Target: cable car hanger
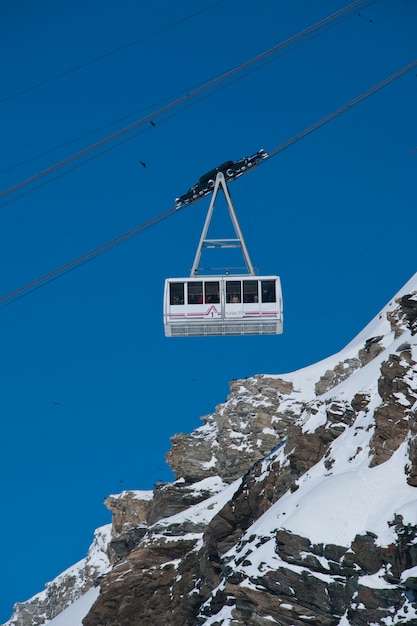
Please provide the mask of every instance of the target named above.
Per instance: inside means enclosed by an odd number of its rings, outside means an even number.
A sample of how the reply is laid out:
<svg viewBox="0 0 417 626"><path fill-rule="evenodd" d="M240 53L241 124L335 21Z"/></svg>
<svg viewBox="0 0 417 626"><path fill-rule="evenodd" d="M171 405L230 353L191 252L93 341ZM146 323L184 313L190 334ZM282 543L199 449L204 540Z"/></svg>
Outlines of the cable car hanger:
<svg viewBox="0 0 417 626"><path fill-rule="evenodd" d="M203 197L212 192L214 188L216 176L219 172L223 173L225 181L229 182L239 177L248 171L249 169L257 167L261 162L269 157L265 150L261 149L250 157L245 157L236 161L228 161L217 167L200 177L199 181L194 185L184 194L175 200L175 205L178 210L187 205L193 204ZM223 185L223 190L228 189Z"/></svg>
<svg viewBox="0 0 417 626"><path fill-rule="evenodd" d="M214 183L213 193L197 250L191 271L190 276L196 276L199 271L199 263L203 249L214 248L218 249L229 248L240 248L245 262L248 274L254 276L255 272L248 251L227 186L224 171L217 171L216 177ZM206 238L211 221L216 200L220 187L224 194L231 219L237 239L224 238L210 239ZM234 176L229 175L229 179L235 178L241 174L237 174ZM232 172L234 168L230 167L226 170ZM206 191L203 195L210 192ZM212 182L211 178L208 183Z"/></svg>

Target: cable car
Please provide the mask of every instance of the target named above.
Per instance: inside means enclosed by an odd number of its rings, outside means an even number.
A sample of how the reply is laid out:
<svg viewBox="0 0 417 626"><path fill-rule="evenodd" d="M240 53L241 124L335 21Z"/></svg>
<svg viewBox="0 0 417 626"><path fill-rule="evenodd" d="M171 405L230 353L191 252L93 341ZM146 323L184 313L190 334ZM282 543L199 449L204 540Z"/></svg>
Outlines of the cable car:
<svg viewBox="0 0 417 626"><path fill-rule="evenodd" d="M165 280L164 299L164 320L165 336L170 337L251 335L274 335L283 333L282 295L280 279L277 275L257 276L252 264L226 183L223 171L217 171L213 193L190 276L185 278L169 278ZM231 273L226 267L224 274L199 275L199 264L203 248L239 248L245 261L247 273ZM223 191L236 236L236 239L206 239L219 189Z"/></svg>
<svg viewBox="0 0 417 626"><path fill-rule="evenodd" d="M280 279L276 276L265 276L230 275L220 276L191 277L182 279L167 279L165 285L165 336L256 335L274 335L282 332L282 305Z"/></svg>

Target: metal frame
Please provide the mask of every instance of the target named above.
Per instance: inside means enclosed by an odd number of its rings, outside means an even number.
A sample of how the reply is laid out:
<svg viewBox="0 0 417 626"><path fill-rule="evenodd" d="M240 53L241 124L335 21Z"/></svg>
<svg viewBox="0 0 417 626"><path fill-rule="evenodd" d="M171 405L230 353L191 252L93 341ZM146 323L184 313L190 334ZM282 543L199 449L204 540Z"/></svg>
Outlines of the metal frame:
<svg viewBox="0 0 417 626"><path fill-rule="evenodd" d="M203 249L212 248L240 248L248 271L248 275L256 276L256 274L252 264L236 214L226 182L223 172L218 172L215 181L212 198L209 207L205 222L191 272L190 277L198 276L198 267ZM231 219L237 238L235 239L206 239L213 213L215 203L220 187L224 194Z"/></svg>

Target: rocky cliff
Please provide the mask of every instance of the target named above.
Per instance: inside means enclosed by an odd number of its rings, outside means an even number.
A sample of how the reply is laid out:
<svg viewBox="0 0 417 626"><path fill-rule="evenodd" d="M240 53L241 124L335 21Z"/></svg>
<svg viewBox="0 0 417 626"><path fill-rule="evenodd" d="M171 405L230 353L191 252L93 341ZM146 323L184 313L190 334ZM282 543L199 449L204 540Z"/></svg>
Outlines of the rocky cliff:
<svg viewBox="0 0 417 626"><path fill-rule="evenodd" d="M125 492L106 501L113 514L112 532L105 549L111 564L99 576L100 593L83 622L84 626L193 626L254 626L277 624L284 626L318 625L345 626L417 624L417 421L417 275L343 351L313 366L282 376L263 375L231 382L229 397L191 435L175 434L167 458L177 477L174 483L157 485L152 496L147 492ZM18 612L8 624L27 626Z"/></svg>

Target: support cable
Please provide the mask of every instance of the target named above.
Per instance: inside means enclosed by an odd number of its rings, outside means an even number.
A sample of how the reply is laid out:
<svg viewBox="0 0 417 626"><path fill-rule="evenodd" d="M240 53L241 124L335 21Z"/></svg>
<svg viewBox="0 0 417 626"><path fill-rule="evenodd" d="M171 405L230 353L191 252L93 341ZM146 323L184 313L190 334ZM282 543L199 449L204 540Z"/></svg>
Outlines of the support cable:
<svg viewBox="0 0 417 626"><path fill-rule="evenodd" d="M180 109L169 114L159 120L158 126L174 116L231 86L237 82L243 80L253 73L258 71L273 62L301 46L306 44L334 27L351 18L353 16L346 14L320 31L312 33L310 37L306 38L287 50L283 50L281 54L275 57L267 59L263 64L256 67L250 68L247 72L220 86L216 89L193 102L189 102ZM151 107L159 105L163 102L170 101L170 98L163 98L163 99L151 105L142 108L120 118L112 122L107 123L76 138L71 139L38 154L0 170L0 174L3 174L41 158L77 142L109 128L151 108ZM140 133L153 127L152 125L133 134L132 138L137 137ZM362 8L366 8L379 0L371 0ZM0 208L14 201L14 200L0 204ZM91 159L81 162L81 166L86 163ZM178 93L171 96L172 98L180 95ZM123 142L119 142L115 147L118 147ZM72 168L65 171L65 173L72 171ZM18 199L29 192L26 193L14 199ZM33 189L34 191L40 187L38 186ZM49 180L54 181L56 177ZM198 86L204 84L200 82Z"/></svg>
<svg viewBox="0 0 417 626"><path fill-rule="evenodd" d="M0 199L5 197L46 176L96 150L130 132L142 125L151 123L156 118L225 81L275 53L285 47L310 34L316 30L332 22L346 13L353 10L365 2L362 0L356 0L354 2L341 9L281 43L239 65L217 77L159 109L91 145L32 176L0 192Z"/></svg>
<svg viewBox="0 0 417 626"><path fill-rule="evenodd" d="M160 118L157 126L171 119L177 115L196 105L240 81L245 79L250 75L299 47L306 44L327 31L346 20L350 19L351 15L344 15L338 20L330 24L319 32L315 32L308 38L304 39L288 50L283 50L279 56L265 60L265 62L257 67L252 67L246 72L224 84L221 84L209 93L203 94L197 100L188 102L181 107ZM86 164L92 160L101 156L107 152L137 137L141 134L152 129L154 125L150 125L140 129L133 133L128 137L110 146L56 175L20 194L0 203L0 208L13 203L21 198L64 175ZM99 131L109 127L134 115L130 114L113 122L89 132L82 136L68 141L62 144L14 165L8 167L0 171L1 174L26 164L91 135ZM365 7L367 7L379 0L371 0Z"/></svg>
<svg viewBox="0 0 417 626"><path fill-rule="evenodd" d="M175 207L149 220L108 242L97 247L91 251L84 254L56 269L49 272L43 276L0 298L0 308L3 308L47 284L68 273L103 253L137 235L145 230L166 219L180 210Z"/></svg>
<svg viewBox="0 0 417 626"><path fill-rule="evenodd" d="M271 158L277 154L295 143L343 113L381 89L402 76L417 66L417 60L415 60L408 65L371 88L330 114L326 116L314 124L272 150L268 152L268 158Z"/></svg>

